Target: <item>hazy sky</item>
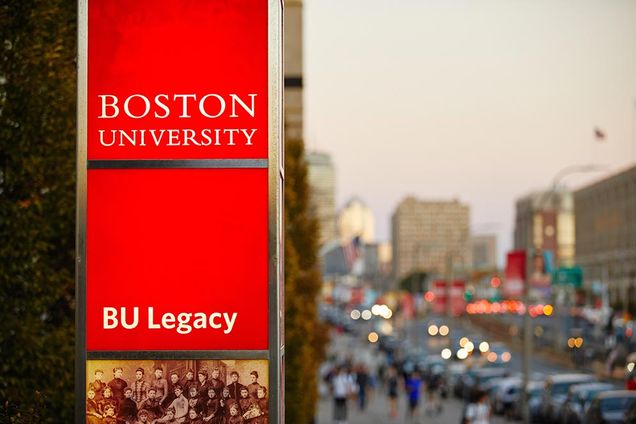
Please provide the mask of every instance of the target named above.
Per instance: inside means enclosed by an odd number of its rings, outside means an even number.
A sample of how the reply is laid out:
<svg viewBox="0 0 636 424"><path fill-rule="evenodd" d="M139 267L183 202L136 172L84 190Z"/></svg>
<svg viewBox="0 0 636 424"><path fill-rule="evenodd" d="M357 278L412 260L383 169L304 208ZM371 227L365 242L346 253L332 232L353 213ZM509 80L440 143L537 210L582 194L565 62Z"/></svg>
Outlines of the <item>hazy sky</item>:
<svg viewBox="0 0 636 424"><path fill-rule="evenodd" d="M480 0L305 0L305 135L308 148L330 152L337 168L337 206L356 194L374 210L378 240L390 239L390 215L399 201L409 193L423 199L459 199L471 206L471 223L474 233L495 232L499 238L499 258L511 247L515 199L535 189L546 188L559 170L569 165L594 163L607 165L612 172L636 162L636 1ZM598 173L567 177L569 187L577 187L604 174ZM606 143L594 142L593 128L597 125L607 133Z"/></svg>

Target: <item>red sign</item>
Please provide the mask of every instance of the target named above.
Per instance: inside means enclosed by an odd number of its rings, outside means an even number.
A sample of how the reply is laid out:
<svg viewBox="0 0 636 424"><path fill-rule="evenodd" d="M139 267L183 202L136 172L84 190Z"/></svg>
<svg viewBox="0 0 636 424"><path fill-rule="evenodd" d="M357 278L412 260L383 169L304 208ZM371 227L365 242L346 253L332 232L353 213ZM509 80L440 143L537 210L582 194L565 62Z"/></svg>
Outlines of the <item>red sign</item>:
<svg viewBox="0 0 636 424"><path fill-rule="evenodd" d="M87 235L87 350L120 350L267 349L268 275L267 201L268 197L267 169L195 169L174 169L171 161L152 165L168 169L120 169L107 160L124 159L266 159L268 155L268 20L267 1L240 0L230 4L213 2L134 1L91 1L88 11L88 57L87 126L88 160L100 165L88 170Z"/></svg>
<svg viewBox="0 0 636 424"><path fill-rule="evenodd" d="M128 0L89 1L88 16L88 159L159 159L268 158L268 1L236 0L229 2L208 1Z"/></svg>
<svg viewBox="0 0 636 424"><path fill-rule="evenodd" d="M282 308L282 111L282 2L274 0L192 1L156 0L79 0L78 113L78 287L77 376L86 385L77 387L76 422L86 421L85 397L90 384L88 372L98 373L107 368L131 387L134 377L153 381L163 391L162 379L176 371L183 380L215 378L228 385L232 376L245 386L253 376L268 389L270 422L280 422L283 337ZM123 412L114 408L104 414L124 420ZM166 415L161 420L186 417Z"/></svg>
<svg viewBox="0 0 636 424"><path fill-rule="evenodd" d="M452 282L450 292L450 306L452 315L457 316L463 314L465 310L465 301L464 297L465 289L465 282L458 280Z"/></svg>
<svg viewBox="0 0 636 424"><path fill-rule="evenodd" d="M128 170L90 170L88 177L87 262L87 350L152 350L267 349L267 298L267 169L235 170L179 169Z"/></svg>
<svg viewBox="0 0 636 424"><path fill-rule="evenodd" d="M526 278L526 252L523 250L519 250L515 251L512 251L507 254L507 260L505 272L505 280L503 286L503 294L505 298L512 299L520 299L523 295L524 286Z"/></svg>
<svg viewBox="0 0 636 424"><path fill-rule="evenodd" d="M433 306L433 312L440 314L445 314L448 300L448 296L447 283L445 280L434 280L433 283L433 287L432 291L434 295Z"/></svg>

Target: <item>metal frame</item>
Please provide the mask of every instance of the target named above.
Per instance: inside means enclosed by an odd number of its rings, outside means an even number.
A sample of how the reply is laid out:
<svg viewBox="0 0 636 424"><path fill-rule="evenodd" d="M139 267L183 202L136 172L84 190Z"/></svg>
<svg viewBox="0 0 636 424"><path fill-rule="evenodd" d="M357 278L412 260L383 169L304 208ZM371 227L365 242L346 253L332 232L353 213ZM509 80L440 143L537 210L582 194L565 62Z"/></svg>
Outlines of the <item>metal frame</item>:
<svg viewBox="0 0 636 424"><path fill-rule="evenodd" d="M211 169L215 168L230 169L247 169L268 168L268 159L202 159L190 160L192 159L183 160L179 159L175 160L168 160L158 159L156 160L88 160L87 165L88 169L183 169Z"/></svg>
<svg viewBox="0 0 636 424"><path fill-rule="evenodd" d="M76 202L76 310L75 359L75 420L77 424L85 422L86 372L86 264L86 222L87 188L87 79L88 32L88 0L78 0L78 54L77 61L78 65L77 104L77 163Z"/></svg>
<svg viewBox="0 0 636 424"><path fill-rule="evenodd" d="M280 371L284 353L284 342L281 338L281 319L282 307L279 295L283 289L282 260L282 187L284 175L283 163L282 110L283 65L282 46L283 0L268 0L268 159L219 159L183 160L87 160L87 134L88 0L78 0L78 57L77 156L76 255L76 295L75 398L75 423L85 423L86 369L86 360L103 359L223 359L268 360L269 421L273 423L284 423L284 417L280 416L282 401L278 393L282 383ZM87 211L87 169L171 169L211 169L215 168L268 169L268 336L269 350L136 351L86 351L86 233Z"/></svg>
<svg viewBox="0 0 636 424"><path fill-rule="evenodd" d="M283 166L282 101L283 79L282 33L283 19L283 0L268 0L268 75L269 85L268 100L269 104L268 127L269 132L268 153L269 162L268 181L269 212L268 221L269 261L269 298L268 323L269 333L268 337L269 349L269 423L283 423L285 418L280 416L282 397L278 392L282 385L280 372L284 349L283 342L281 338L281 307L279 294L283 288L283 275L280 275L282 256L281 241L282 217L282 192Z"/></svg>

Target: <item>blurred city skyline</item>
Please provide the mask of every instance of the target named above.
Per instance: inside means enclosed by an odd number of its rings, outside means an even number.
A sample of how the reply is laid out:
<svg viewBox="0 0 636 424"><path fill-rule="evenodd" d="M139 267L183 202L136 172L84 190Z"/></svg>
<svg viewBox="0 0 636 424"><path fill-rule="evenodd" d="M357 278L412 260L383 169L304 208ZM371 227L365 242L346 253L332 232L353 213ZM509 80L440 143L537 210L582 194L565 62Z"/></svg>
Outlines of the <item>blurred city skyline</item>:
<svg viewBox="0 0 636 424"><path fill-rule="evenodd" d="M636 26L636 2L556 1L548 2L466 1L382 2L377 0L340 2L311 0L304 3L305 35L305 136L307 149L330 153L336 168L337 207L341 208L350 197L359 196L374 211L378 241L390 240L390 217L400 201L409 194L421 199L449 200L458 199L471 205L471 229L475 234L493 233L498 236L499 263L512 245L515 200L534 190L548 189L554 176L566 166L592 163L607 166L607 171L573 175L563 181L571 188L577 188L625 168L636 161ZM605 133L605 140L597 142L594 133L596 126Z"/></svg>

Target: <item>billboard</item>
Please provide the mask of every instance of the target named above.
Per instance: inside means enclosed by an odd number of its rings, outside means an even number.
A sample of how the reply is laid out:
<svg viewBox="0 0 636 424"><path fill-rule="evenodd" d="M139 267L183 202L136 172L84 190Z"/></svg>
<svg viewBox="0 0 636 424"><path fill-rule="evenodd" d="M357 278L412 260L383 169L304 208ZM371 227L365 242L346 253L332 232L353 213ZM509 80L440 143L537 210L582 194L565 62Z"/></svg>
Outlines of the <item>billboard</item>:
<svg viewBox="0 0 636 424"><path fill-rule="evenodd" d="M274 0L239 0L231 2L177 2L165 0L80 0L79 7L78 135L77 322L77 423L86 421L86 400L91 367L97 362L109 375L112 369L144 369L142 380L149 384L156 368L177 373L181 382L189 368L192 373L226 367L242 375L240 384L250 378L249 372L260 370L258 383L267 393L269 422L281 422L283 341L282 325L282 145L281 141L282 3ZM132 385L137 375L131 372L118 379ZM125 419L121 406L111 412L116 419ZM231 375L225 375L223 385L230 385ZM204 418L199 407L196 418Z"/></svg>
<svg viewBox="0 0 636 424"><path fill-rule="evenodd" d="M508 251L505 272L505 278L502 289L503 297L507 299L521 299L524 293L524 288L526 277L526 254L525 250L517 250L509 252Z"/></svg>

